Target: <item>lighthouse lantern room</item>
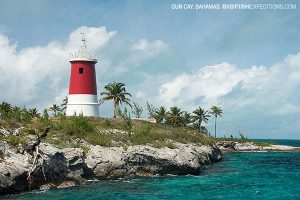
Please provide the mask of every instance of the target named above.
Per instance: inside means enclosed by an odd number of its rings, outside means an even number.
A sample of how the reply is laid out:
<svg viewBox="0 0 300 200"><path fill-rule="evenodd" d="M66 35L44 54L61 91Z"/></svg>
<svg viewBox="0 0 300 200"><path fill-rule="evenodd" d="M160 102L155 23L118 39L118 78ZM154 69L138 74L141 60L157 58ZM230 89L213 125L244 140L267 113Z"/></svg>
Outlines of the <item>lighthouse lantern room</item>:
<svg viewBox="0 0 300 200"><path fill-rule="evenodd" d="M70 116L82 114L84 116L99 116L99 105L97 95L97 88L96 79L95 64L98 62L94 55L90 53L88 49L86 44L86 40L84 35L82 32L81 37L81 42L80 49L76 52L71 53L70 56L71 69L69 90L68 101L66 113L67 116Z"/></svg>

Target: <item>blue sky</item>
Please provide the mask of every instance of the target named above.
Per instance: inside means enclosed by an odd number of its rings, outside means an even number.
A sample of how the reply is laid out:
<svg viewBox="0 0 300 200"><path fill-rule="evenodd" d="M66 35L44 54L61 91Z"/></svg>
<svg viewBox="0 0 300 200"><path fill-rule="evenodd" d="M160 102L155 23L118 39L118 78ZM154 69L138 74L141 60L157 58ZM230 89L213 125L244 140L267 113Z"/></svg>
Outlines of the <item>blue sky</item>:
<svg viewBox="0 0 300 200"><path fill-rule="evenodd" d="M262 138L300 138L300 99L299 95L300 83L300 65L299 44L300 18L299 8L292 10L171 10L171 4L200 3L196 1L148 1L144 0L126 1L64 1L28 0L8 1L0 0L0 71L2 75L0 82L0 101L7 101L22 106L43 108L61 100L67 93L69 73L68 53L76 48L79 44L78 38L81 31L86 32L88 44L98 57L97 72L97 84L100 91L104 84L113 81L125 82L135 101L144 106L147 100L155 105L180 106L184 110L191 111L199 106L209 109L212 105L220 105L224 110L224 116L218 120L220 134L235 135L240 131L249 137ZM110 116L112 112L112 104L106 103L100 107L101 116ZM239 1L239 3L282 3L282 1L268 0L270 1ZM236 3L236 1L200 1L204 3ZM206 125L212 132L213 125L212 120ZM283 3L296 3L291 0Z"/></svg>

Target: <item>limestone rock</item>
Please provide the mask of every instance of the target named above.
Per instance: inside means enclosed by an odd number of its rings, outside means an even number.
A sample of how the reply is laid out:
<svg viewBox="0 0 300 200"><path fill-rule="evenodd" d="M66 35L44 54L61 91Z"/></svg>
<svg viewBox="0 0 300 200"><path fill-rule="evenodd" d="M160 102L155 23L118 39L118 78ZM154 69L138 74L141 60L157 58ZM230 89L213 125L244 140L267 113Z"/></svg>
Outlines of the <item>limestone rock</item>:
<svg viewBox="0 0 300 200"><path fill-rule="evenodd" d="M83 150L80 148L64 148L63 151L64 156L66 159L67 173L67 177L68 179L72 179L76 181L81 183L84 182L84 172L85 164Z"/></svg>
<svg viewBox="0 0 300 200"><path fill-rule="evenodd" d="M262 147L258 146L251 142L247 142L245 143L236 143L234 147L237 151L257 151L262 150Z"/></svg>
<svg viewBox="0 0 300 200"><path fill-rule="evenodd" d="M283 145L275 145L263 146L259 146L252 142L238 143L239 142L227 141L219 141L221 142L217 142L216 145L217 147L218 145L219 149L226 151L241 151L239 152L248 151L259 151L263 152L268 151L287 151L300 152L300 147L295 147Z"/></svg>
<svg viewBox="0 0 300 200"><path fill-rule="evenodd" d="M94 176L95 177L99 179L108 178L115 178L124 176L125 172L124 151L125 150L121 147L113 147L109 148L100 146L96 145L98 146L90 146L90 149L86 157L86 163L88 168L91 169Z"/></svg>
<svg viewBox="0 0 300 200"><path fill-rule="evenodd" d="M269 145L271 146L267 146L263 147L263 150L268 151L291 151L300 152L300 147L295 147L283 145Z"/></svg>
<svg viewBox="0 0 300 200"><path fill-rule="evenodd" d="M28 185L26 180L28 171L30 166L29 162L30 158L29 155L24 155L16 153L15 153L13 149L8 146L6 146L4 158L0 158L0 195L3 194L11 193L15 192L19 192L27 189Z"/></svg>
<svg viewBox="0 0 300 200"><path fill-rule="evenodd" d="M204 146L200 146L196 144L186 144L176 143L176 148L172 149L168 148L156 148L145 145L130 146L126 150L122 147L107 147L88 145L89 150L86 156L81 148L71 148L59 149L47 143L39 143L38 148L40 155L38 159L39 162L36 168L32 167L34 152L32 148L35 144L34 140L32 143L28 142L26 150L22 151L24 153L16 153L6 142L1 145L2 158L0 158L0 195L2 194L18 192L30 189L63 188L73 186L84 182L88 179L110 179L129 176L146 176L160 174L160 175L169 174L179 175L192 174L198 174L203 166L221 159L221 151L216 147ZM33 169L30 178L30 185L27 179L29 172Z"/></svg>

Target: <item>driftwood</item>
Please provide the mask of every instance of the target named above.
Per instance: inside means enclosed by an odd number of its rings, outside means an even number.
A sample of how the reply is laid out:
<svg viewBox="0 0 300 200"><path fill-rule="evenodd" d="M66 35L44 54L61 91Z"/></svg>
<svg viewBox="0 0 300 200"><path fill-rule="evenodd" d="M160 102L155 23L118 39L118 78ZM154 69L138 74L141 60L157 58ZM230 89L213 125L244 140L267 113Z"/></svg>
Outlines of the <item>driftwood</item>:
<svg viewBox="0 0 300 200"><path fill-rule="evenodd" d="M41 142L42 139L46 137L50 129L51 128L46 128L44 132L40 133L37 135L37 139L33 144L31 148L33 155L33 159L32 166L28 174L27 181L28 179L29 185L29 190L32 182L32 176L31 174L40 166L41 166L44 179L45 181L46 179L46 178L44 170L44 159L43 155L39 152L39 146ZM41 158L41 163L39 163L39 161ZM31 149L27 149L27 151L29 150Z"/></svg>

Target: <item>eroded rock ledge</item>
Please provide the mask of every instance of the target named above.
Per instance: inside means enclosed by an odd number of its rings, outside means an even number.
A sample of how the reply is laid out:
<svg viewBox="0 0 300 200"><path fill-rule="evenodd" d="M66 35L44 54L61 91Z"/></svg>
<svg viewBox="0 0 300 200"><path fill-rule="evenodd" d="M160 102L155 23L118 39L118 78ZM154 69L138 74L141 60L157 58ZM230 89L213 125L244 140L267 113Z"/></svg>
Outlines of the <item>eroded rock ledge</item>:
<svg viewBox="0 0 300 200"><path fill-rule="evenodd" d="M89 179L112 179L131 176L144 176L172 174L175 175L199 174L204 165L221 160L222 154L220 150L217 146L201 146L194 144L186 144L176 143L174 149L166 148L156 148L144 145L131 146L126 149L122 147L107 147L88 145L89 150L86 155L81 148L71 148L59 149L47 143L41 143L39 146L39 153L43 156L38 167L32 173L28 179L28 175L32 168L33 154L25 150L17 152L7 143L1 142L2 159L0 157L0 195L25 191L31 189L61 188L73 186L84 183Z"/></svg>
<svg viewBox="0 0 300 200"><path fill-rule="evenodd" d="M270 152L268 151L275 152L300 152L300 147L295 147L283 145L275 145L263 146L259 146L252 142L248 142L242 143L231 141L221 141L216 143L216 147L217 145L222 151L227 152L235 152L233 151L242 152L266 152Z"/></svg>

